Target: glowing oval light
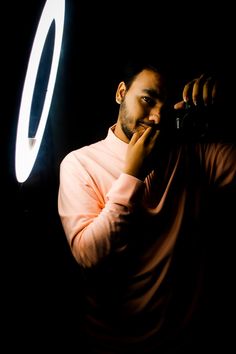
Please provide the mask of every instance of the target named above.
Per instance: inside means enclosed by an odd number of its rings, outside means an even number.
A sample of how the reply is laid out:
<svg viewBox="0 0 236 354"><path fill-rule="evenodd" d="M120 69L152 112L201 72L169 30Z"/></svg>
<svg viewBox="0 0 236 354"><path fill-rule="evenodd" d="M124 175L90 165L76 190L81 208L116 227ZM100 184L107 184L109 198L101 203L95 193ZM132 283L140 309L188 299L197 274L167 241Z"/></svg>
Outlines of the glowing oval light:
<svg viewBox="0 0 236 354"><path fill-rule="evenodd" d="M65 0L48 0L45 5L37 28L30 56L24 84L21 101L17 129L15 156L15 171L18 182L24 182L29 176L36 160L44 132L48 116L54 89L61 50L64 24L65 8ZM48 82L47 89L44 101L43 107L35 136L31 139L28 135L30 120L30 114L32 101L35 88L35 84L41 57L48 32L54 20L55 22L55 33L53 53Z"/></svg>

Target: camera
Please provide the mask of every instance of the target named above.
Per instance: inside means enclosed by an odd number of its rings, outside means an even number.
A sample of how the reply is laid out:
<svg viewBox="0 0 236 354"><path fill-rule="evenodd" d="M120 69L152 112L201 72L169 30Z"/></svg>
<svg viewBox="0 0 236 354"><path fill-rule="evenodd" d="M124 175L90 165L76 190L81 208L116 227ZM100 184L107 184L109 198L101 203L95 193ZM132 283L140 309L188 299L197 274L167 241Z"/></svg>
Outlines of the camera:
<svg viewBox="0 0 236 354"><path fill-rule="evenodd" d="M183 139L204 139L207 135L209 128L210 111L209 107L202 105L196 106L192 104L186 103L184 109L178 110L172 114L174 114L173 121L174 129L176 136Z"/></svg>

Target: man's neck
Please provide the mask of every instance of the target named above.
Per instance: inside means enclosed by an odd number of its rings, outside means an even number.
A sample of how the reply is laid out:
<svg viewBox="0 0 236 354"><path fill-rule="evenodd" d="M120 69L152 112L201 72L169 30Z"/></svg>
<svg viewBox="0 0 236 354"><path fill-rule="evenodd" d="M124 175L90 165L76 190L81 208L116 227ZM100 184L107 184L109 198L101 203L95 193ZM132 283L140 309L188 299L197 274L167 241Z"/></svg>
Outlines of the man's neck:
<svg viewBox="0 0 236 354"><path fill-rule="evenodd" d="M129 143L129 140L123 131L120 123L119 120L118 120L115 126L114 133L118 138L126 143Z"/></svg>

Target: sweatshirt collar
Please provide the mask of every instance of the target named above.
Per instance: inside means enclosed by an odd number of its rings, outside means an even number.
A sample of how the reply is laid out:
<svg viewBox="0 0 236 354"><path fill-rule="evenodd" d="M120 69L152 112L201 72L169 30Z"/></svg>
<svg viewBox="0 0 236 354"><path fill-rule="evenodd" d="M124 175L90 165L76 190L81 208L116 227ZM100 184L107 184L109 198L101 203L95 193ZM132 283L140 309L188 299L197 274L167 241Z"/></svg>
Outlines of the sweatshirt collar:
<svg viewBox="0 0 236 354"><path fill-rule="evenodd" d="M125 142L120 139L115 135L114 131L116 124L114 124L108 129L108 133L106 138L105 139L105 143L108 147L111 150L122 158L126 155L127 150L128 146L128 143Z"/></svg>

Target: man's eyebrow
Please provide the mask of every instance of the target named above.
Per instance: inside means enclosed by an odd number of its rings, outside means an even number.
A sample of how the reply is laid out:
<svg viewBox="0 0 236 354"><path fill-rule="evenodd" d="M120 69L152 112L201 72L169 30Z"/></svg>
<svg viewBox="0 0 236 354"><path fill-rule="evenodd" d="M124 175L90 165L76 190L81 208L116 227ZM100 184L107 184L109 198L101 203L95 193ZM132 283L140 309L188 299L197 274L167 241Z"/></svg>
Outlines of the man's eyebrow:
<svg viewBox="0 0 236 354"><path fill-rule="evenodd" d="M162 97L164 95L162 95L155 90L154 89L150 89L146 88L147 89L143 89L143 92L149 95L150 97L158 99Z"/></svg>

